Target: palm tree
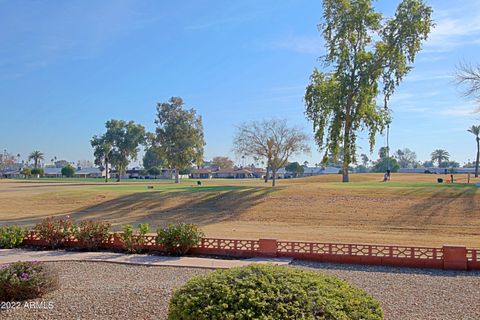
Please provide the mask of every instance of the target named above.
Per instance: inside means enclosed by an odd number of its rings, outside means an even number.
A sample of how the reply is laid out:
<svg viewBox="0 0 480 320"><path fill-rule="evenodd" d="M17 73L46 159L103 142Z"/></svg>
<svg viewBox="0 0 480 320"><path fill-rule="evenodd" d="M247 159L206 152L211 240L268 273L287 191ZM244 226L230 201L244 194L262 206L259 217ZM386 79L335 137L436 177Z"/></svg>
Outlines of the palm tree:
<svg viewBox="0 0 480 320"><path fill-rule="evenodd" d="M444 161L448 161L450 156L448 152L446 150L440 149L435 149L431 154L431 158L432 162L436 162L438 163L438 167L441 167L442 162Z"/></svg>
<svg viewBox="0 0 480 320"><path fill-rule="evenodd" d="M42 152L38 151L34 151L29 155L28 160L34 160L34 168L37 169L38 167L39 161L44 159L44 154Z"/></svg>
<svg viewBox="0 0 480 320"><path fill-rule="evenodd" d="M476 125L472 125L467 131L475 135L476 136L477 150L475 168L475 177L478 177L479 166L480 156L480 125L474 126Z"/></svg>

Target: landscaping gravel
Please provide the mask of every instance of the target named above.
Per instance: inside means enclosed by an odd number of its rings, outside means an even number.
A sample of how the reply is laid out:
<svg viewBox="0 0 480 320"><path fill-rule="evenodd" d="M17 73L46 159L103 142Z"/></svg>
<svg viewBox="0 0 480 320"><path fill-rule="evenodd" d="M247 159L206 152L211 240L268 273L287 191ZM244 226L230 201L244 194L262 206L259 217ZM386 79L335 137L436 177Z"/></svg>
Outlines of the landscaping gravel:
<svg viewBox="0 0 480 320"><path fill-rule="evenodd" d="M428 319L455 320L480 319L480 306L479 302L480 292L480 272L465 272L436 270L432 269L418 269L375 266L349 265L296 261L292 264L327 274L335 275L348 281L349 283L365 290L382 302L385 315L385 319L406 319L410 320L415 319L421 320Z"/></svg>
<svg viewBox="0 0 480 320"><path fill-rule="evenodd" d="M193 268L183 268L131 265L100 262L45 262L58 270L60 279L60 289L34 301L39 303L39 308L26 308L23 303L18 309L0 310L0 319L121 319L167 319L168 303L173 289L181 285L193 276L207 273L212 270ZM52 309L48 309L48 302L53 303Z"/></svg>
<svg viewBox="0 0 480 320"><path fill-rule="evenodd" d="M206 269L129 265L98 262L51 262L45 263L58 270L60 278L60 288L56 291L48 294L42 298L33 300L38 305L23 305L14 309L0 310L0 319L166 319L169 299L174 288L180 286L193 276L207 273L211 271ZM480 305L478 301L480 294L480 272L461 272L368 266L331 264L294 261L295 266L341 277L352 284L365 290L382 302L386 319L453 319L457 320L472 319L480 319Z"/></svg>

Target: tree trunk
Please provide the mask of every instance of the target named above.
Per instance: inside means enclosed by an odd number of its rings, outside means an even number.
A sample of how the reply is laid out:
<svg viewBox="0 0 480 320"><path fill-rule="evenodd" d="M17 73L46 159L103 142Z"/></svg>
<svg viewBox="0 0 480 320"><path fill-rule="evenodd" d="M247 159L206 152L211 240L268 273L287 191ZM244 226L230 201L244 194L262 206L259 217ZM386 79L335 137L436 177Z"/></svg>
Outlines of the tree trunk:
<svg viewBox="0 0 480 320"><path fill-rule="evenodd" d="M175 168L175 183L180 183L179 176L179 172L178 168Z"/></svg>
<svg viewBox="0 0 480 320"><path fill-rule="evenodd" d="M479 165L480 157L480 139L478 136L477 138L477 153L476 158L475 173L475 177L478 178Z"/></svg>
<svg viewBox="0 0 480 320"><path fill-rule="evenodd" d="M348 101L347 100L345 119L344 133L343 150L344 156L343 154L342 175L342 183L349 183L349 174L348 169L350 158L349 151L350 153L350 130L351 126L350 121L350 111L353 99L353 95L350 95Z"/></svg>
<svg viewBox="0 0 480 320"><path fill-rule="evenodd" d="M265 181L263 182L267 183L268 181L270 168L267 166L266 171L265 179L264 179Z"/></svg>
<svg viewBox="0 0 480 320"><path fill-rule="evenodd" d="M276 172L277 170L273 168L272 169L272 187L275 187L276 185Z"/></svg>
<svg viewBox="0 0 480 320"><path fill-rule="evenodd" d="M349 158L348 154L350 146L349 143L349 135L348 135L350 130L349 127L350 126L349 121L346 121L345 125L344 136L343 154L342 175L342 182L347 183L349 182L349 163L348 158ZM347 118L349 118L348 115Z"/></svg>
<svg viewBox="0 0 480 320"><path fill-rule="evenodd" d="M105 183L108 183L108 161L105 161Z"/></svg>

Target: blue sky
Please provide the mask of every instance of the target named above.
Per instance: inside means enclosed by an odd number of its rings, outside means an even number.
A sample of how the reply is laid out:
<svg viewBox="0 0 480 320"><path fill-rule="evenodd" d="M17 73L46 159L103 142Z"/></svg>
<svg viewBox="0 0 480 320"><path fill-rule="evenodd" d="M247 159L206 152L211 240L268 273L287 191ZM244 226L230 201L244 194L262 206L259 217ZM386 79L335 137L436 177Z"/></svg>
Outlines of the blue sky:
<svg viewBox="0 0 480 320"><path fill-rule="evenodd" d="M290 0L278 1L183 1L178 4L155 1L0 1L0 148L24 156L35 149L44 151L47 160L54 156L73 161L93 158L89 140L93 135L104 132L104 122L112 118L137 121L153 132L156 102L166 100L173 96L181 96L189 107L194 107L203 116L206 140L206 159L219 155L235 156L231 151L234 126L246 121L272 118L287 118L291 124L304 128L306 132L312 133L311 125L304 117L303 94L313 68L320 66L318 58L323 52L323 42L316 26L322 17L321 1ZM463 61L480 63L480 1L472 0L449 1L431 0L436 27L417 59L413 70L401 85L391 102L393 121L391 128L391 149L408 147L416 152L420 160L426 160L434 148L448 149L453 159L462 163L475 157L474 137L465 131L471 124L480 124L480 114L471 113L477 107L461 95L452 78L457 64ZM398 1L379 1L377 7L387 16L391 15ZM312 140L312 154L296 158L314 163L322 158ZM368 151L367 140L361 135L359 153ZM385 137L378 136L376 150L385 144Z"/></svg>

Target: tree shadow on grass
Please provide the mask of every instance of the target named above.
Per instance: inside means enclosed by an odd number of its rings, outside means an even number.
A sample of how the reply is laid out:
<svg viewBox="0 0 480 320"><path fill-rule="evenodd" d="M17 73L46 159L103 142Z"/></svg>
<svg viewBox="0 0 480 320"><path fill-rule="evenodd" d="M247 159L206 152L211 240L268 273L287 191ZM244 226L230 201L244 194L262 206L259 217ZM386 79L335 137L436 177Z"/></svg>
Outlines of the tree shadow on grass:
<svg viewBox="0 0 480 320"><path fill-rule="evenodd" d="M464 215L467 219L471 216L473 212L479 212L478 193L478 189L471 187L465 187L463 188L440 188L426 197L422 197L421 201L414 204L407 210L394 215L386 222L387 226L428 226L434 219L443 217L447 218L453 214L457 215L459 214ZM408 194L403 195L408 197Z"/></svg>
<svg viewBox="0 0 480 320"><path fill-rule="evenodd" d="M180 188L176 190L143 191L122 195L116 198L78 209L74 212L63 212L56 215L68 215L76 221L87 220L103 220L112 223L112 230L119 230L123 224L132 224L136 226L139 223L147 222L153 227L164 224L176 222L193 223L200 225L207 225L233 219L244 211L264 201L270 193L282 189L280 188L273 189L269 187L249 187L214 186L210 187L200 187ZM12 219L8 222L24 225L33 225L41 221L43 217L38 218Z"/></svg>

